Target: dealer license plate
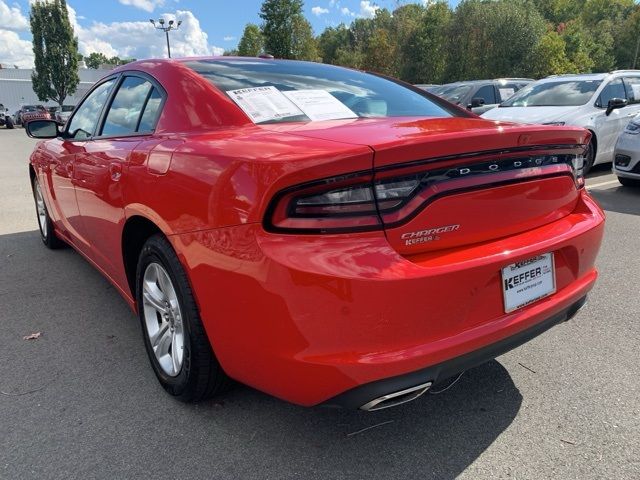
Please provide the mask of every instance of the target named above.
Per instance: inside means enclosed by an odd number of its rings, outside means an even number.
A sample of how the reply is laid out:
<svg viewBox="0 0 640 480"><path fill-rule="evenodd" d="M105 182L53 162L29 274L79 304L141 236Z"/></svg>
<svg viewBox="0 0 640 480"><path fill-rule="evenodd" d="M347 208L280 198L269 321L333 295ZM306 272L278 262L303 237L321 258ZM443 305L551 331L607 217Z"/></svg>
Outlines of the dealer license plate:
<svg viewBox="0 0 640 480"><path fill-rule="evenodd" d="M547 253L509 265L502 269L502 285L505 309L507 313L514 311L552 294L556 292L554 258L553 253Z"/></svg>

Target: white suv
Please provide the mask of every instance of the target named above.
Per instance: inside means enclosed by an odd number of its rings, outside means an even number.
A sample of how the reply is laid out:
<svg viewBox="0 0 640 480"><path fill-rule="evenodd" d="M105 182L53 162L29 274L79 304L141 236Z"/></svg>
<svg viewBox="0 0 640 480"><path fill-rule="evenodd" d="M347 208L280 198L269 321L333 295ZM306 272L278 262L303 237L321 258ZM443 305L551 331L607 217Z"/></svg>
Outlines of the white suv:
<svg viewBox="0 0 640 480"><path fill-rule="evenodd" d="M585 172L593 165L612 161L614 149L618 136L634 116L640 112L640 70L626 70L607 73L551 76L526 86L498 107L483 114L484 118L511 122L578 126L590 130L593 134L585 164Z"/></svg>

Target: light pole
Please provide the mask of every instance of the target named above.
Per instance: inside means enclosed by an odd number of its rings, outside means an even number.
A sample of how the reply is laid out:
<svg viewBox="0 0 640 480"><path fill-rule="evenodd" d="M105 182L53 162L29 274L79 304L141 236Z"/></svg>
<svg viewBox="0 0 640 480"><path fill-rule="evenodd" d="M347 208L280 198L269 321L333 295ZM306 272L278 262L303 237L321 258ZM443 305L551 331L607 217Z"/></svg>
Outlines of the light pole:
<svg viewBox="0 0 640 480"><path fill-rule="evenodd" d="M169 26L165 26L165 20L161 17L157 22L153 19L150 19L150 23L157 29L165 32L167 45L168 57L171 58L170 44L169 39L169 31L173 30L177 30L180 26L182 22L181 20L177 22L177 25L173 20L169 20L168 25Z"/></svg>

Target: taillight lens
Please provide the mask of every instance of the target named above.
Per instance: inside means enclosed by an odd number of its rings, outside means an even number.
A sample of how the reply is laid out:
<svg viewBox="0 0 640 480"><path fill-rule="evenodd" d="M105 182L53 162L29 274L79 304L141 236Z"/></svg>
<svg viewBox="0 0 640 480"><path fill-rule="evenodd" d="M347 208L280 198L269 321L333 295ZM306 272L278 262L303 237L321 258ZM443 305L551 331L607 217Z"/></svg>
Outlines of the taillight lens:
<svg viewBox="0 0 640 480"><path fill-rule="evenodd" d="M469 189L484 188L500 183L522 181L544 176L568 174L573 176L577 188L584 187L584 156L572 154L541 155L485 161L425 170L430 165L416 166L411 164L403 165L392 171L377 172L375 179L371 175L361 174L331 178L289 189L278 194L271 204L265 224L266 230L308 233L350 232L381 229L383 225L388 226L404 222L415 215L432 200L440 196Z"/></svg>

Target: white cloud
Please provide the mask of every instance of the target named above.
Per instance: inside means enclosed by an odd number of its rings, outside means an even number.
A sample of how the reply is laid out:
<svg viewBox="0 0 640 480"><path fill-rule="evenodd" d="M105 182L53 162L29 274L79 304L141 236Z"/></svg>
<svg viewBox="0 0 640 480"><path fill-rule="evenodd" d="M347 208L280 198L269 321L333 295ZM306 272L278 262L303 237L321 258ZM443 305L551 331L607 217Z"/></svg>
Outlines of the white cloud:
<svg viewBox="0 0 640 480"><path fill-rule="evenodd" d="M121 4L134 7L148 12L153 12L156 7L162 7L164 4L164 0L118 0Z"/></svg>
<svg viewBox="0 0 640 480"><path fill-rule="evenodd" d="M29 68L33 66L33 59L32 46L31 42L21 39L16 32L0 29L0 63L11 67L15 65L21 68Z"/></svg>
<svg viewBox="0 0 640 480"><path fill-rule="evenodd" d="M225 41L232 41L236 40L237 37L229 35L228 36L224 36L223 39Z"/></svg>
<svg viewBox="0 0 640 480"><path fill-rule="evenodd" d="M367 0L361 0L360 3L360 11L359 16L363 18L371 18L375 17L376 11L380 9L380 7L374 4Z"/></svg>
<svg viewBox="0 0 640 480"><path fill-rule="evenodd" d="M25 15L23 15L19 6L15 5L10 7L2 0L0 0L0 30L24 31L29 30L29 22Z"/></svg>
<svg viewBox="0 0 640 480"><path fill-rule="evenodd" d="M351 17L355 16L355 13L351 11L350 10L348 7L344 7L340 10L342 14L342 15L347 16L351 16Z"/></svg>
<svg viewBox="0 0 640 480"><path fill-rule="evenodd" d="M117 56L121 58L166 58L166 43L164 33L157 30L147 21L102 23L94 22L88 25L78 23L78 17L75 10L68 3L69 18L78 39L80 53L86 56L93 52L102 53L108 57ZM178 10L173 13L167 13L161 16L167 20L181 20L182 24L179 29L169 32L172 57L222 55L224 48L210 44L207 33L203 31L197 18L189 10ZM33 66L33 56L31 42L20 39L14 32L0 29L2 36L0 46L0 63L28 68Z"/></svg>
<svg viewBox="0 0 640 480"><path fill-rule="evenodd" d="M318 6L314 6L311 10L314 15L318 16L329 13L329 10L325 8Z"/></svg>
<svg viewBox="0 0 640 480"><path fill-rule="evenodd" d="M164 34L156 29L148 22L113 22L109 24L95 22L89 27L76 26L76 31L79 41L79 51L84 55L94 52L101 52L108 56L131 57L137 58L162 57L166 56L166 44ZM182 24L179 29L169 32L172 57L217 55L221 55L225 49L208 44L208 36L201 28L199 21L190 11L179 10L172 14L166 14L162 16L166 21L173 20L181 20Z"/></svg>

